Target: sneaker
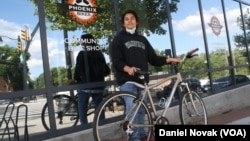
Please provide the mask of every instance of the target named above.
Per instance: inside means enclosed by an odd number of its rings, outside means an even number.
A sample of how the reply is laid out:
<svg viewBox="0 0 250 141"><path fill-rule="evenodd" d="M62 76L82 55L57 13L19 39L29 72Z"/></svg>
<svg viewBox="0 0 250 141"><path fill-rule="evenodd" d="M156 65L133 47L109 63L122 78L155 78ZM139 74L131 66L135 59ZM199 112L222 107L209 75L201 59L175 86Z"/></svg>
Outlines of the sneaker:
<svg viewBox="0 0 250 141"><path fill-rule="evenodd" d="M147 141L147 136L142 136L144 137L140 138L140 141ZM155 141L155 138L154 137L150 137L152 138L148 141Z"/></svg>

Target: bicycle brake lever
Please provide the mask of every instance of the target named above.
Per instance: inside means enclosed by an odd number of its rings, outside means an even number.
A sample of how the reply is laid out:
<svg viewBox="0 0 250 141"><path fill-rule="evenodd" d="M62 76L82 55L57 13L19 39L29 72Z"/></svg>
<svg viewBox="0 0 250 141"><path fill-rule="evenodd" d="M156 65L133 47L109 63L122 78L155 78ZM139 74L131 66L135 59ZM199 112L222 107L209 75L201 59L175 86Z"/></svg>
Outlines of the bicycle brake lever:
<svg viewBox="0 0 250 141"><path fill-rule="evenodd" d="M198 54L193 54L191 55L187 55L187 58L191 58L195 56L198 56Z"/></svg>

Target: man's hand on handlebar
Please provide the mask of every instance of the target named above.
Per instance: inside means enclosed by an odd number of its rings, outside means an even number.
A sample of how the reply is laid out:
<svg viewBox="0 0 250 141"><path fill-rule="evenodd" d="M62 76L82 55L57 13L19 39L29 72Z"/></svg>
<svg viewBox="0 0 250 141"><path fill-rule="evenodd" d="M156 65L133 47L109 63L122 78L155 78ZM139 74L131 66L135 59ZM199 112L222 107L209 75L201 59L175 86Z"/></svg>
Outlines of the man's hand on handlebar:
<svg viewBox="0 0 250 141"><path fill-rule="evenodd" d="M180 64L182 62L181 59L177 58L167 58L166 61L169 65L171 63L176 64Z"/></svg>

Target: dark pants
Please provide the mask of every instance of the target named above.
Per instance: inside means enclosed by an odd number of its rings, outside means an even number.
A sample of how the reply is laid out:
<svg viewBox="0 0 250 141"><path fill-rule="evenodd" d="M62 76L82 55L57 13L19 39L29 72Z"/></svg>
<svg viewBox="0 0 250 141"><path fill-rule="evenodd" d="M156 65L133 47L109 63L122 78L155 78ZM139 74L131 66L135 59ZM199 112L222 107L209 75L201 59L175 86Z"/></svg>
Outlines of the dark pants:
<svg viewBox="0 0 250 141"><path fill-rule="evenodd" d="M103 98L103 93L87 93L81 90L78 90L78 107L79 117L81 124L85 124L88 123L87 116L88 107L89 103L90 96L91 96L94 103L95 109L98 107L101 102ZM102 114L100 118L104 119L104 115Z"/></svg>

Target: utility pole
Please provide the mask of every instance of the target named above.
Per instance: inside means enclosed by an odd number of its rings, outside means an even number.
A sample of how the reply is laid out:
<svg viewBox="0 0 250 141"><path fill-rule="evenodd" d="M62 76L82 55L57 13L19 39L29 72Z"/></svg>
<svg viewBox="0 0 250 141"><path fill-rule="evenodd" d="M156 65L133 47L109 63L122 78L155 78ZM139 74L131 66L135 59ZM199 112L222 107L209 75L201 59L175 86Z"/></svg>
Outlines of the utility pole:
<svg viewBox="0 0 250 141"><path fill-rule="evenodd" d="M24 47L26 48L23 48L21 54L20 58L22 66L23 72L22 70L23 74L23 82L25 91L27 88L28 90L27 77L28 79L27 70L27 62L26 55L27 55L30 44L39 26L39 24L38 22L35 28L31 34L31 36L29 36L29 31L27 26L25 26L25 29L21 30L21 38L24 42Z"/></svg>

